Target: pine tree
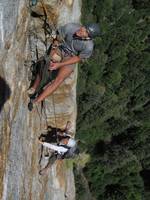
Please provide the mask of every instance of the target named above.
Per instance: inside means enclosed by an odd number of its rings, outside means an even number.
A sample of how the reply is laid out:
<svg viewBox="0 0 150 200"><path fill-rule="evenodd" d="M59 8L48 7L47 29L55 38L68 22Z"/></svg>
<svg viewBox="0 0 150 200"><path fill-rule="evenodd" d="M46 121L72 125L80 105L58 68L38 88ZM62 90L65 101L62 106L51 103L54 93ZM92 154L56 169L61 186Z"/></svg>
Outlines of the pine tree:
<svg viewBox="0 0 150 200"><path fill-rule="evenodd" d="M89 22L96 22L100 24L102 33L101 37L94 39L95 46L92 58L82 64L79 69L78 86L78 109L77 136L81 141L80 149L87 151L91 157L90 161L83 170L87 179L91 191L96 200L148 200L150 197L150 186L145 188L146 177L141 174L150 170L150 134L150 83L149 79L150 75L150 57L149 55L150 45L149 31L150 33L149 16L150 10L149 1L145 0L126 0L122 1L118 0L83 0L82 14L82 20L83 24Z"/></svg>

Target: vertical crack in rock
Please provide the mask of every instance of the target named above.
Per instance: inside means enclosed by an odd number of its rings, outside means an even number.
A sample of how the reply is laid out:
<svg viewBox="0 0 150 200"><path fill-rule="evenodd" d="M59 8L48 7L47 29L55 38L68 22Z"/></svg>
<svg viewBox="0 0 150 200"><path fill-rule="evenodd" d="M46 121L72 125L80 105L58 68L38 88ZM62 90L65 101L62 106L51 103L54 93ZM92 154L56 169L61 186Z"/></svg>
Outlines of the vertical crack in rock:
<svg viewBox="0 0 150 200"><path fill-rule="evenodd" d="M5 200L13 199L17 200L21 199L32 200L74 200L75 196L74 175L73 177L72 167L66 167L65 161L58 160L51 168L48 176L39 176L39 163L41 148L37 141L38 137L42 132L46 125L44 113L40 114L40 106L34 109L33 113L29 113L27 106L29 100L26 92L29 85L28 76L31 60L35 60L37 52L39 57L43 55L46 49L51 42L51 39L46 37L42 27L43 23L39 17L30 17L31 11L29 5L29 1L21 0L15 0L11 2L7 0L1 0L0 5L0 57L1 61L0 72L0 79L2 83L0 90L2 97L0 115L0 199ZM45 102L47 120L49 125L63 128L69 119L72 123L71 133L75 134L76 120L76 93L77 65L70 77L68 77L60 87L53 95L48 97ZM80 0L39 0L37 5L32 7L32 11L40 15L44 14L41 2L44 2L48 16L48 22L55 28L69 22L79 22L80 18L80 12L81 4ZM54 108L56 115L56 120L54 116Z"/></svg>

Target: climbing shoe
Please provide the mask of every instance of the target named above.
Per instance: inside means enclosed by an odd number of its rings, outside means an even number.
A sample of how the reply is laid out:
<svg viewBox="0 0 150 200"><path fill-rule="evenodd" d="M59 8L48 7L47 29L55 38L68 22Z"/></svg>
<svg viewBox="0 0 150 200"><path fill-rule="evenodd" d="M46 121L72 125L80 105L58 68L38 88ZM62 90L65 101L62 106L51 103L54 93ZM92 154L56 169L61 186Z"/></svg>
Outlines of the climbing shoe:
<svg viewBox="0 0 150 200"><path fill-rule="evenodd" d="M30 95L30 100L28 104L28 110L31 111L32 111L33 108L35 103L33 105L33 102L36 98L38 96L35 92L33 95Z"/></svg>
<svg viewBox="0 0 150 200"><path fill-rule="evenodd" d="M45 154L47 155L44 155L44 159L47 160L50 158L49 154Z"/></svg>
<svg viewBox="0 0 150 200"><path fill-rule="evenodd" d="M32 111L33 107L33 103L30 99L30 102L28 104L28 110L31 111Z"/></svg>
<svg viewBox="0 0 150 200"><path fill-rule="evenodd" d="M48 171L50 167L49 165L49 167L45 167L45 168L39 171L39 175L47 175Z"/></svg>

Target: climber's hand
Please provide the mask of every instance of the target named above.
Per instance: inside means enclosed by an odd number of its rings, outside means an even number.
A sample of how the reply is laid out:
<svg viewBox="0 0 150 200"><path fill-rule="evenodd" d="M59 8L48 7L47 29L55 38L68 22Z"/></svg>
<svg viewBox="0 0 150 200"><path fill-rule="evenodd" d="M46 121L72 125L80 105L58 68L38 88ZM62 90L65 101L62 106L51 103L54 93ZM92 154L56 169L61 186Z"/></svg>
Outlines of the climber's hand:
<svg viewBox="0 0 150 200"><path fill-rule="evenodd" d="M43 144L43 140L42 142L39 138L38 143Z"/></svg>
<svg viewBox="0 0 150 200"><path fill-rule="evenodd" d="M49 69L52 70L50 71L56 70L61 67L60 63L56 63L52 62L51 61Z"/></svg>

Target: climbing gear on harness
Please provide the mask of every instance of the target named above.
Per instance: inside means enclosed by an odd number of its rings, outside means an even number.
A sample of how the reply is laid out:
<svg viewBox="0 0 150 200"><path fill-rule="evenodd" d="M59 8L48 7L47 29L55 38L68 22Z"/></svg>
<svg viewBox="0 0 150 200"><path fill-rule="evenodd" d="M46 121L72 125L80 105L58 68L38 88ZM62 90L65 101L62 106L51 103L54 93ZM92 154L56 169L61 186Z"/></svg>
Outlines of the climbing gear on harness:
<svg viewBox="0 0 150 200"><path fill-rule="evenodd" d="M75 54L76 53L72 51L69 47L65 46L63 45L65 44L60 44L59 47L60 50L63 50L66 55L69 55L74 56Z"/></svg>
<svg viewBox="0 0 150 200"><path fill-rule="evenodd" d="M86 31L87 29L89 36L92 38L96 38L94 37L100 36L100 29L99 24L95 23L93 23L85 25Z"/></svg>
<svg viewBox="0 0 150 200"><path fill-rule="evenodd" d="M53 31L51 30L56 30L56 28L54 24L52 24L51 19L49 16L48 11L43 0L41 2L42 5L45 18L44 23L45 34L46 36L46 32L50 35L52 36ZM50 28L49 22L52 26ZM47 39L46 42L47 44Z"/></svg>

